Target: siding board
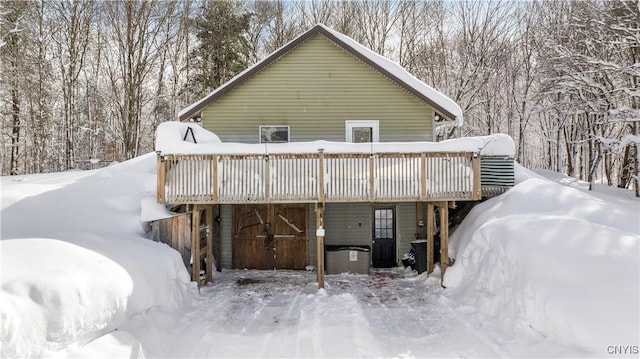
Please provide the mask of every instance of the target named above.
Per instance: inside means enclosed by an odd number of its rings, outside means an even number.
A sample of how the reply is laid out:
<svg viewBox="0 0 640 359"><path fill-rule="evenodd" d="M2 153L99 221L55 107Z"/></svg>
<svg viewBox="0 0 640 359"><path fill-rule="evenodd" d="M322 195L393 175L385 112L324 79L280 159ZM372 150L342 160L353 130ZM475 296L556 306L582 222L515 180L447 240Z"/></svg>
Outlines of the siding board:
<svg viewBox="0 0 640 359"><path fill-rule="evenodd" d="M371 204L365 202L361 203L326 203L324 221L326 234L325 243L329 245L366 245L371 246L372 220Z"/></svg>
<svg viewBox="0 0 640 359"><path fill-rule="evenodd" d="M329 140L345 141L345 120L380 120L380 142L401 140L432 141L432 108L422 101L319 34L308 40L207 107L203 112L203 126L216 133L223 141L252 143L258 141L258 129L260 125L289 125L291 129L290 141Z"/></svg>
<svg viewBox="0 0 640 359"><path fill-rule="evenodd" d="M315 204L309 204L308 211L307 210L308 216L308 221L307 219L308 227L308 240L309 240L307 248L308 248L308 261L309 265L316 266L316 257L317 253L316 248L316 237L315 237L317 226L316 227L315 208Z"/></svg>
<svg viewBox="0 0 640 359"><path fill-rule="evenodd" d="M416 207L415 203L400 203L395 207L397 208L396 212L397 244L397 259L400 264L403 254L408 253L411 248L411 241L416 240L415 234L417 226L416 219Z"/></svg>
<svg viewBox="0 0 640 359"><path fill-rule="evenodd" d="M221 205L221 243L222 251L221 256L222 268L232 268L232 240L231 242L232 234L232 205Z"/></svg>

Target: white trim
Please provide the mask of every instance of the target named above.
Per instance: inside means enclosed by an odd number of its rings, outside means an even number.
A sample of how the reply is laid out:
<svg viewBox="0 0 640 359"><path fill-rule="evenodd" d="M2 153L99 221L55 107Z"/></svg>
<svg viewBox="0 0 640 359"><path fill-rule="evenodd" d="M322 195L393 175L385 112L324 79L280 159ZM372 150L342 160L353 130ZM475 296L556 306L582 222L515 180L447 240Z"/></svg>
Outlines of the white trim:
<svg viewBox="0 0 640 359"><path fill-rule="evenodd" d="M286 128L287 130L287 141L269 142L266 143L270 143L286 143L290 142L290 138L291 134L290 127L289 125L261 125L259 126L258 137L258 143L265 143L265 142L262 141L262 130L263 128L272 127Z"/></svg>
<svg viewBox="0 0 640 359"><path fill-rule="evenodd" d="M353 134L353 128L360 127L368 127L372 128L372 142L379 142L379 120L346 120L345 123L345 142L353 142L352 132Z"/></svg>

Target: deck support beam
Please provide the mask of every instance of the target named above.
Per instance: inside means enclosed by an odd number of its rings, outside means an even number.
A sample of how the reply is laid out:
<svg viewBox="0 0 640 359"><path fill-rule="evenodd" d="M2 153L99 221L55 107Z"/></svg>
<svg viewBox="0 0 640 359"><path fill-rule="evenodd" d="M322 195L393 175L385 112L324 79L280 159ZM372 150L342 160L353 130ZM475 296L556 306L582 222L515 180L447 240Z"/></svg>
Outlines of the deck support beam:
<svg viewBox="0 0 640 359"><path fill-rule="evenodd" d="M192 210L191 227L191 237L192 269L192 280L199 284L200 284L200 226L201 214L199 206L195 205Z"/></svg>
<svg viewBox="0 0 640 359"><path fill-rule="evenodd" d="M440 227L440 255L441 277L441 284L444 288L443 282L444 276L449 264L448 249L448 226L449 228L448 211L449 207L447 202L440 202L439 205Z"/></svg>
<svg viewBox="0 0 640 359"><path fill-rule="evenodd" d="M215 247L215 256L216 270L221 273L222 269L222 252L221 221L221 205L217 203L216 207L215 230L216 228L215 237L216 242Z"/></svg>
<svg viewBox="0 0 640 359"><path fill-rule="evenodd" d="M213 265L214 261L213 248L213 234L214 226L213 209L213 205L209 205L206 209L205 216L206 214L206 223L207 227L206 232L206 254L205 283L212 282L213 276Z"/></svg>
<svg viewBox="0 0 640 359"><path fill-rule="evenodd" d="M427 233L427 273L430 274L434 271L434 236L435 220L434 203L427 203L426 229Z"/></svg>
<svg viewBox="0 0 640 359"><path fill-rule="evenodd" d="M157 199L158 203L166 203L165 189L166 177L165 175L166 171L166 167L164 159L160 152L157 152Z"/></svg>
<svg viewBox="0 0 640 359"><path fill-rule="evenodd" d="M191 212L191 258L192 274L191 272L192 281L198 283L198 287L212 281L213 277L213 267L214 259L213 250L214 228L213 205L204 206L202 205L193 205ZM200 223L204 215L205 227L201 228ZM205 238L205 247L201 249L201 240ZM200 271L204 269L205 273L205 277L201 279ZM201 262L204 257L205 261L205 268L201 267ZM204 237L202 231L204 229Z"/></svg>
<svg viewBox="0 0 640 359"><path fill-rule="evenodd" d="M323 225L324 203L318 202L315 207L316 221L316 267L318 287L320 289L324 288L325 279L324 252L324 229Z"/></svg>

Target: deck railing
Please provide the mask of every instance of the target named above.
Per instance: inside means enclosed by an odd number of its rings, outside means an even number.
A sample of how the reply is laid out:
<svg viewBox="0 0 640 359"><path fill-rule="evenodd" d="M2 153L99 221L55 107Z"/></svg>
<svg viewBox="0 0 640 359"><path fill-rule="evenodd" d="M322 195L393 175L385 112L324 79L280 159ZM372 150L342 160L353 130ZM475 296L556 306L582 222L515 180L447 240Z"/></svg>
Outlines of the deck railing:
<svg viewBox="0 0 640 359"><path fill-rule="evenodd" d="M426 152L422 153L381 153L373 154L351 153L332 154L326 153L300 154L208 155L158 155L158 202L163 203L189 203L198 204L221 203L290 203L313 202L390 202L464 200L476 200L481 198L480 158L472 152Z"/></svg>

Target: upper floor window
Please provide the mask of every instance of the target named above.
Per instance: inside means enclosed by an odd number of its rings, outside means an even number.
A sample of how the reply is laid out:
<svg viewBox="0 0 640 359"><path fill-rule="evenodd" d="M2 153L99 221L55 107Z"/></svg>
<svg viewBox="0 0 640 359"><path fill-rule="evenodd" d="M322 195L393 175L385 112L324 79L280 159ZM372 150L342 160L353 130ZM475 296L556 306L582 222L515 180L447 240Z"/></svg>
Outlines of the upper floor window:
<svg viewBox="0 0 640 359"><path fill-rule="evenodd" d="M290 127L285 125L261 125L259 129L259 137L260 143L284 143L289 142Z"/></svg>
<svg viewBox="0 0 640 359"><path fill-rule="evenodd" d="M354 120L352 121L346 121L346 141L356 143L379 142L379 120Z"/></svg>

